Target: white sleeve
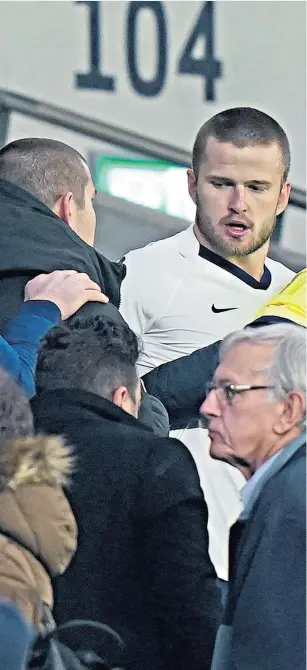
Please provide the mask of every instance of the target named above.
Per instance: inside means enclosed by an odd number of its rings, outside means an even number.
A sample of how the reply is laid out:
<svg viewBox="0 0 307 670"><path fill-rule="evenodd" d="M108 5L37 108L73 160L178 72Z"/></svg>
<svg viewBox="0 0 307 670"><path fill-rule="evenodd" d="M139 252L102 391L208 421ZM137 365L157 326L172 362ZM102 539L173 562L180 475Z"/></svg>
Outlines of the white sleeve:
<svg viewBox="0 0 307 670"><path fill-rule="evenodd" d="M121 293L119 311L134 333L139 337L146 333L154 317L152 310L152 306L150 303L150 291L148 274L145 269L145 259L143 254L139 252L130 252L125 258L124 263L127 269L126 274L121 286Z"/></svg>
<svg viewBox="0 0 307 670"><path fill-rule="evenodd" d="M121 286L121 296L119 310L121 314L135 334L141 338L152 330L155 324L166 311L174 293L182 280L181 276L174 276L169 267L169 255L163 263L160 253L153 253L148 244L148 247L130 252L124 259L127 271Z"/></svg>

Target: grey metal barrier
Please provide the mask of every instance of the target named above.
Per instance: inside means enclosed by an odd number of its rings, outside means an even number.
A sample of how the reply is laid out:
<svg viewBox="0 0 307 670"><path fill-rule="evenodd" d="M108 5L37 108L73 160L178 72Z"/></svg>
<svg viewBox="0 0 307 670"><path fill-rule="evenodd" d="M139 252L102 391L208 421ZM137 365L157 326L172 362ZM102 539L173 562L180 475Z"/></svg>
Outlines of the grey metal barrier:
<svg viewBox="0 0 307 670"><path fill-rule="evenodd" d="M190 153L167 143L151 139L138 134L88 117L56 105L50 104L0 87L0 146L4 146L7 141L11 113L16 113L90 137L145 156L164 161L183 167L190 167ZM284 258L284 262L289 265L289 251L278 248L282 230L283 216L278 218L278 222L273 235L271 249L271 256L278 249L279 258ZM306 210L306 191L292 186L289 205ZM304 255L292 254L292 265L298 266L305 263Z"/></svg>

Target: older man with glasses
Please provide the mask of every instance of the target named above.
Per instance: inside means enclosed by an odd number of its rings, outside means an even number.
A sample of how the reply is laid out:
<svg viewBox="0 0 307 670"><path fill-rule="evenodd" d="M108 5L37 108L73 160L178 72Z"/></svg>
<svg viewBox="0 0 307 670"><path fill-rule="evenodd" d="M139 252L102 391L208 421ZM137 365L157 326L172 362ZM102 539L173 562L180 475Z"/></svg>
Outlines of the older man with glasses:
<svg viewBox="0 0 307 670"><path fill-rule="evenodd" d="M200 412L206 419L211 440L210 453L213 458L225 461L240 469L248 481L242 491L243 512L230 531L229 556L229 584L223 624L218 631L212 670L305 670L306 666L306 409L306 330L300 326L284 323L230 334L223 342L220 351L220 363Z"/></svg>

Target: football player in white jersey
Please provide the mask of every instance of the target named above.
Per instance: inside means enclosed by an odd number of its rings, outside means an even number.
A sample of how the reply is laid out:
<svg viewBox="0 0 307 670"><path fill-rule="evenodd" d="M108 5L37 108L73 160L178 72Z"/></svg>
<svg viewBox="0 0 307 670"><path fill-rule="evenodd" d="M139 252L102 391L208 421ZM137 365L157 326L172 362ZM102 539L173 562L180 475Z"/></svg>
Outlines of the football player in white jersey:
<svg viewBox="0 0 307 670"><path fill-rule="evenodd" d="M224 111L209 119L199 130L193 147L192 168L188 170L188 191L196 206L195 224L177 235L128 253L125 259L127 273L122 285L120 311L130 326L142 339L143 349L139 362L139 372L143 375L159 365L178 358L221 339L232 331L241 329L253 320L256 312L292 279L293 273L283 265L267 258L270 239L276 223L276 218L287 207L290 191L288 176L290 165L290 150L286 134L276 121L258 109L240 107ZM218 576L222 580L228 580L228 529L241 513L240 491L245 482L242 474L226 463L212 460L209 455L209 443L203 428L192 425L185 426L184 420L171 434L182 440L190 450L197 465L204 494L209 510L209 551Z"/></svg>

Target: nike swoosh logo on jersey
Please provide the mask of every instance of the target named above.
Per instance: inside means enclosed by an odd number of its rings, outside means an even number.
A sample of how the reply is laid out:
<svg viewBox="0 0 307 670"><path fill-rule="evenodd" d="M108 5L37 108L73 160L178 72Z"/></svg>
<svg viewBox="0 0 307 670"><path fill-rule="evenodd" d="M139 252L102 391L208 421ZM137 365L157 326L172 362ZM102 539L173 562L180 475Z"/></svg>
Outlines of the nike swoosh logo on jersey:
<svg viewBox="0 0 307 670"><path fill-rule="evenodd" d="M222 308L220 309L215 307L214 303L212 306L212 312L215 313L220 313L235 310L239 308Z"/></svg>

